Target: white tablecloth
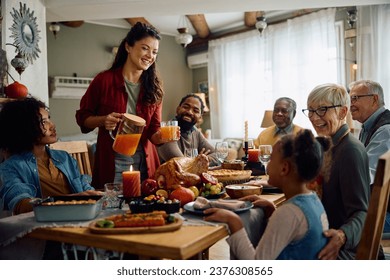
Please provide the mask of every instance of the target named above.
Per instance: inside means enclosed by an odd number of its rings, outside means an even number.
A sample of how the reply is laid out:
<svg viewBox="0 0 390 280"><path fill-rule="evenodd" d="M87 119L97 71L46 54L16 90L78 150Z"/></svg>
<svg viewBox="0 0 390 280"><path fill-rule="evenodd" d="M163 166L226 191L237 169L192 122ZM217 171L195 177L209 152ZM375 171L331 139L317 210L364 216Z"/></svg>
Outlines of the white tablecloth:
<svg viewBox="0 0 390 280"><path fill-rule="evenodd" d="M88 227L92 220L87 221L57 222L37 222L35 219L34 212L29 212L23 214L11 216L1 219L0 220L0 259L40 259L42 258L45 246L45 241L24 237L36 228L53 227ZM124 210L115 209L113 210L103 210L95 219L97 219L116 214L123 213Z"/></svg>

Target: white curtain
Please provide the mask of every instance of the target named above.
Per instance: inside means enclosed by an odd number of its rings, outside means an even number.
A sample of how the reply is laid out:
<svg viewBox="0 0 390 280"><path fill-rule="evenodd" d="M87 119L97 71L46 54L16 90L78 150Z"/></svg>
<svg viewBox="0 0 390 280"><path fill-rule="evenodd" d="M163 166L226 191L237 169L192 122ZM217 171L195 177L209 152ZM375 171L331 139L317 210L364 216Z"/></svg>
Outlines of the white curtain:
<svg viewBox="0 0 390 280"><path fill-rule="evenodd" d="M337 39L335 25L335 9L331 8L307 15L299 17L277 25L270 25L261 35L255 30L224 38L215 40L209 42L209 61L208 65L209 85L209 95L211 111L212 138L244 137L244 121L248 121L248 130L249 137L256 137L261 130L260 125L265 110L272 110L275 101L278 97L287 96L294 99L297 103L297 115L294 122L308 128L312 128L308 119L302 114L301 109L306 108L307 95L316 85L327 82L340 82L339 73L339 57L337 47Z"/></svg>
<svg viewBox="0 0 390 280"><path fill-rule="evenodd" d="M382 86L384 91L386 108L389 108L390 102L390 4L385 5L367 6L358 7L357 34L357 62L358 66L357 73L357 79L370 79L380 83Z"/></svg>

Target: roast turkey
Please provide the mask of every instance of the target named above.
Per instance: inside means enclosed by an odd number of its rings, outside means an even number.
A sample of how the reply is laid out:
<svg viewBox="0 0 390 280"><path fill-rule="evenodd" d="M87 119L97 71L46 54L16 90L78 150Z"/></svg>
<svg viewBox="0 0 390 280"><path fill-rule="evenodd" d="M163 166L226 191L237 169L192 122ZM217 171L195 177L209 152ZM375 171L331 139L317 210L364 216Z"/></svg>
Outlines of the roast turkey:
<svg viewBox="0 0 390 280"><path fill-rule="evenodd" d="M163 164L159 166L155 173L155 178L158 182L159 186L169 190L175 188L174 185L180 184L187 187L197 185L201 182L201 174L208 171L209 161L206 155L201 154L194 158L184 157L176 157L171 159Z"/></svg>

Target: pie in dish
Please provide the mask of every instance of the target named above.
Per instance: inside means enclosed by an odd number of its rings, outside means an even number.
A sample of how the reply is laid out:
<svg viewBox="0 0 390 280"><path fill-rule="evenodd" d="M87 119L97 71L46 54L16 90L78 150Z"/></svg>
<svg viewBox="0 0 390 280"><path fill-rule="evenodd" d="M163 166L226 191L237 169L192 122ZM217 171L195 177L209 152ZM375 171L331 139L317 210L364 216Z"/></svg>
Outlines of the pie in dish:
<svg viewBox="0 0 390 280"><path fill-rule="evenodd" d="M218 169L216 170L209 170L208 173L213 176L217 178L220 182L230 181L237 180L242 180L249 179L251 175L252 171L250 170L243 170L223 169Z"/></svg>

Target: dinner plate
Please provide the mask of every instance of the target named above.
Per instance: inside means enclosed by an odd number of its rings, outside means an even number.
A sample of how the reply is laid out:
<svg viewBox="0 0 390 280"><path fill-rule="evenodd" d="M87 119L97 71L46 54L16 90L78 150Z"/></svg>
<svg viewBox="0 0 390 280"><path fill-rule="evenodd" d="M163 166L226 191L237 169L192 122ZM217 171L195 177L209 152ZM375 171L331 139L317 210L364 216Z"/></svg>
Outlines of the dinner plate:
<svg viewBox="0 0 390 280"><path fill-rule="evenodd" d="M183 206L183 209L191 213L198 215L204 215L203 210L204 212L204 209L202 210L195 209L193 205L194 205L195 201L188 203ZM250 209L254 207L253 203L249 201L245 201L245 207L234 210L232 210L233 212L238 213L244 212L249 210Z"/></svg>
<svg viewBox="0 0 390 280"><path fill-rule="evenodd" d="M145 233L154 233L165 232L174 231L178 229L182 226L182 222L183 223L181 219L174 219L176 220L172 223L161 226L141 227L127 227L109 228L105 228L97 227L96 224L97 220L89 224L89 229L92 233L105 234L122 234Z"/></svg>

